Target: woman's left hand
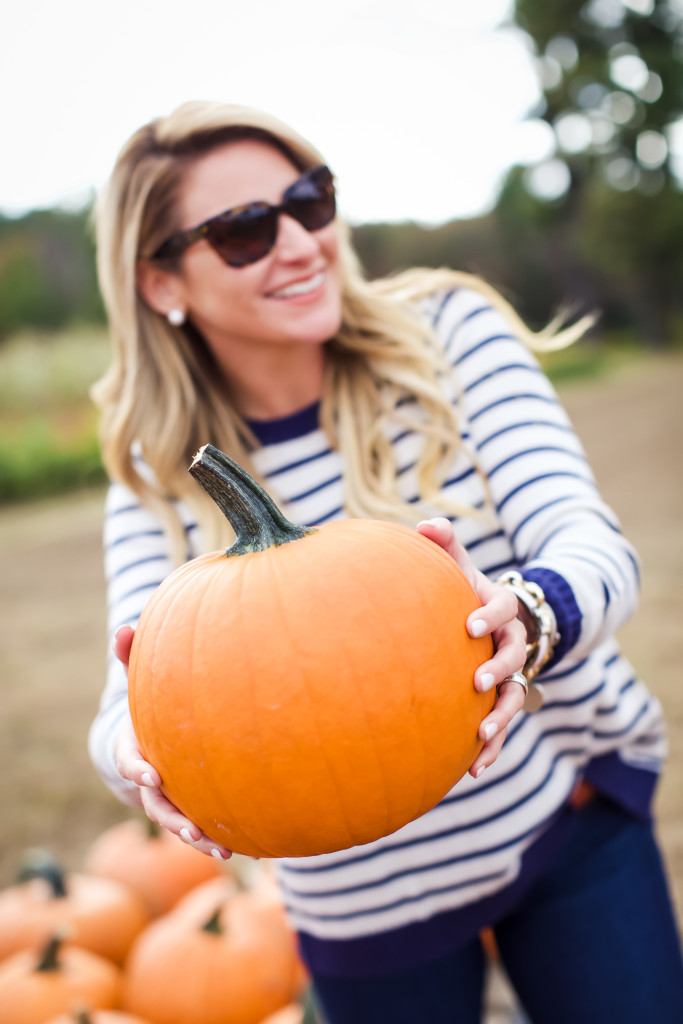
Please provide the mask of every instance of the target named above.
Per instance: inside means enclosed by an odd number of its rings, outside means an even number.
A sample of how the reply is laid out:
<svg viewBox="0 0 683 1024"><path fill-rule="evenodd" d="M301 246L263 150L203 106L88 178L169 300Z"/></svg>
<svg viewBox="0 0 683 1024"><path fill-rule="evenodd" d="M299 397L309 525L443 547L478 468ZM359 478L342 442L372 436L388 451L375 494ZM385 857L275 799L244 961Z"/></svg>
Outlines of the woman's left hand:
<svg viewBox="0 0 683 1024"><path fill-rule="evenodd" d="M452 557L463 571L483 605L467 618L467 631L473 638L491 634L495 649L494 656L475 671L474 688L483 692L500 685L497 699L492 710L480 724L479 736L485 743L468 772L476 778L495 761L506 737L508 725L524 704L525 690L518 682L504 680L523 667L526 657L526 633L523 625L518 619L518 601L513 593L490 580L475 567L462 544L455 537L452 525L448 519L440 517L418 523L417 531L438 545Z"/></svg>

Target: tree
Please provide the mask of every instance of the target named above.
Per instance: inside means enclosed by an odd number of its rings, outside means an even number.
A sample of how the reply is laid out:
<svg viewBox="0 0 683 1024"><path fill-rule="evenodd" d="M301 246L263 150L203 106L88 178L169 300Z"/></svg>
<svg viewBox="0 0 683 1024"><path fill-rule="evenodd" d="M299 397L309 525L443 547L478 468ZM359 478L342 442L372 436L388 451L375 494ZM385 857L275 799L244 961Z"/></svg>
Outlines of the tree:
<svg viewBox="0 0 683 1024"><path fill-rule="evenodd" d="M657 344L671 339L680 298L680 276L683 269L683 183L676 162L675 135L683 129L683 4L675 0L515 0L515 23L529 35L534 51L545 103L537 115L553 129L555 150L551 157L524 174L525 186L543 202L549 199L554 203L556 229L564 235L570 253L604 277L609 291L619 292L648 339Z"/></svg>

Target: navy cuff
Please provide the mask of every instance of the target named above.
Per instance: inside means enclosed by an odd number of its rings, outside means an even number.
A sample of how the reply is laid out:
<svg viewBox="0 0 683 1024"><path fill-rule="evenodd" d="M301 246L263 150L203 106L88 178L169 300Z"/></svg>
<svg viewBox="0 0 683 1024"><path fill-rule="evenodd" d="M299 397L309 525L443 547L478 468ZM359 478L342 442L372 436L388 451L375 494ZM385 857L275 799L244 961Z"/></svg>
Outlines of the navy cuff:
<svg viewBox="0 0 683 1024"><path fill-rule="evenodd" d="M559 662L574 646L578 640L581 630L582 615L571 587L564 578L552 570L539 567L521 571L525 579L538 584L542 589L548 602L555 614L560 638L550 659L544 667L544 670L550 668Z"/></svg>

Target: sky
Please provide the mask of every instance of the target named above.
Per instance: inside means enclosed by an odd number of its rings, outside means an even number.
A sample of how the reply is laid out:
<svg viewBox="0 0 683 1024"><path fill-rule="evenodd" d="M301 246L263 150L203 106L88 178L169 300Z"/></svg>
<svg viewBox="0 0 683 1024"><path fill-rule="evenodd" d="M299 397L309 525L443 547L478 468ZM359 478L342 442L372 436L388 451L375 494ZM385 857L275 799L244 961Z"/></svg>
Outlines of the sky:
<svg viewBox="0 0 683 1024"><path fill-rule="evenodd" d="M320 149L337 177L341 212L352 222L415 220L426 224L479 215L491 209L509 165L543 159L549 143L541 123L523 121L541 96L529 46L521 32L508 23L513 0L170 0L28 0L5 5L0 24L3 43L0 67L0 213L15 216L34 208L82 205L106 179L121 145L138 126L189 99L223 100L266 109L290 124Z"/></svg>

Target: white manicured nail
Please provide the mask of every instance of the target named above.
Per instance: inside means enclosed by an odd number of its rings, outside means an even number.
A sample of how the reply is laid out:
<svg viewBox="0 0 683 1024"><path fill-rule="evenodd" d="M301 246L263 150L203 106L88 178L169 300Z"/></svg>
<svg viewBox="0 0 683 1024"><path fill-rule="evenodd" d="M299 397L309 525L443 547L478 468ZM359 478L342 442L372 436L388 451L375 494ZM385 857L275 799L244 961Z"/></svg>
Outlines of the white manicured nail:
<svg viewBox="0 0 683 1024"><path fill-rule="evenodd" d="M481 690L485 692L492 688L495 683L495 678L493 674L489 673L485 673L480 676L480 680Z"/></svg>
<svg viewBox="0 0 683 1024"><path fill-rule="evenodd" d="M472 621L470 628L470 632L473 637L479 637L485 634L487 630L487 625L485 621L480 619L476 619Z"/></svg>
<svg viewBox="0 0 683 1024"><path fill-rule="evenodd" d="M488 722L484 728L484 736L487 741L491 739L498 731L498 725L494 722Z"/></svg>
<svg viewBox="0 0 683 1024"><path fill-rule="evenodd" d="M150 774L146 772L142 776L142 783L146 786L151 787L155 787L155 784Z"/></svg>
<svg viewBox="0 0 683 1024"><path fill-rule="evenodd" d="M181 838L183 838L186 842L191 843L195 842L188 828L182 827L179 834Z"/></svg>
<svg viewBox="0 0 683 1024"><path fill-rule="evenodd" d="M212 848L211 851L211 855L217 859L221 861L224 859L220 851L216 848Z"/></svg>
<svg viewBox="0 0 683 1024"><path fill-rule="evenodd" d="M481 765L476 770L474 774L474 779L479 778L484 771L486 766L485 765Z"/></svg>

